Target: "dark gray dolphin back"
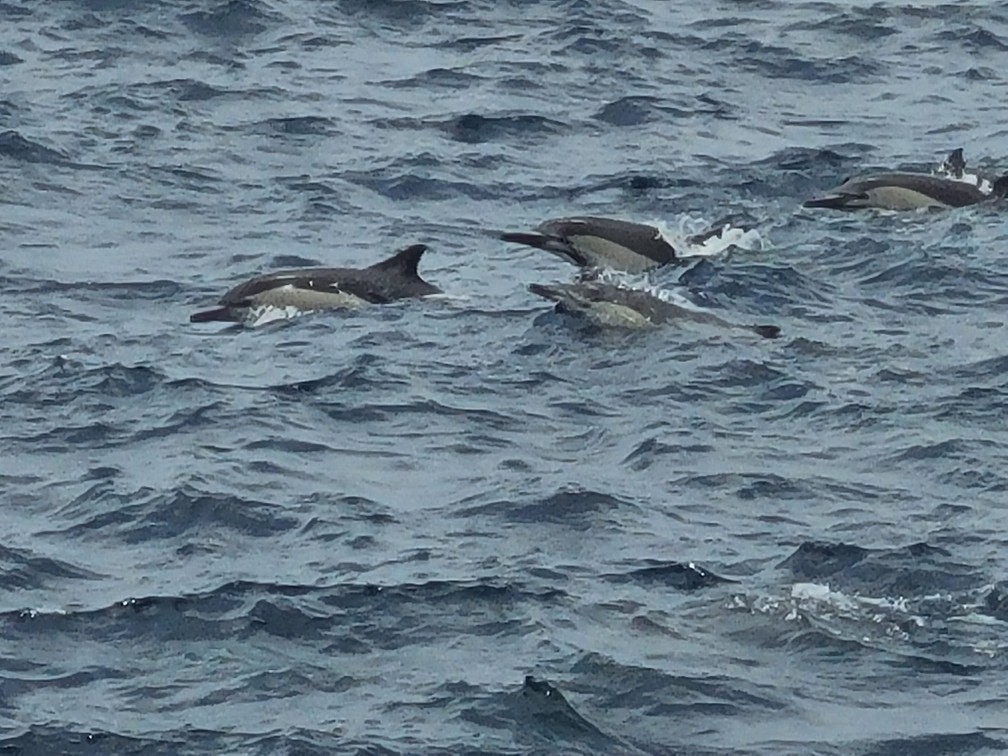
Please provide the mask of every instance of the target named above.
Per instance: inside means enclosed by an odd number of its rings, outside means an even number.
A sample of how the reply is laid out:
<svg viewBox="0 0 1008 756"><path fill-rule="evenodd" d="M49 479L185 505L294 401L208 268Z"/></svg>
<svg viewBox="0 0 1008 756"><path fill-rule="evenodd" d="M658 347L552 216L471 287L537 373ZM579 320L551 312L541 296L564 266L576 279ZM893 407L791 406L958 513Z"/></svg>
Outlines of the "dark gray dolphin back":
<svg viewBox="0 0 1008 756"><path fill-rule="evenodd" d="M427 246L418 244L401 250L389 258L364 269L344 268L308 268L279 271L258 276L231 289L220 301L221 305L243 305L263 292L286 286L307 290L338 290L372 303L384 303L398 299L423 296L441 292L438 288L421 279L416 268Z"/></svg>

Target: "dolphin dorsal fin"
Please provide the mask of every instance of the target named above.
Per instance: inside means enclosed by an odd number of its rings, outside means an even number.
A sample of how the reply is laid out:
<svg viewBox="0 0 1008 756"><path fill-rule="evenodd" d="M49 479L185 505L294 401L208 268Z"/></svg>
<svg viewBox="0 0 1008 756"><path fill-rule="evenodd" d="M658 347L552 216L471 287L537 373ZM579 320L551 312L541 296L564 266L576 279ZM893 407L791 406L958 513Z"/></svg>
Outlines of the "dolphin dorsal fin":
<svg viewBox="0 0 1008 756"><path fill-rule="evenodd" d="M370 270L379 270L387 272L394 272L406 278L420 278L417 269L421 257L428 248L425 244L414 244L400 250L390 257L370 266Z"/></svg>
<svg viewBox="0 0 1008 756"><path fill-rule="evenodd" d="M963 177L966 165L962 147L955 149L949 153L945 160L939 166L938 172L959 179Z"/></svg>

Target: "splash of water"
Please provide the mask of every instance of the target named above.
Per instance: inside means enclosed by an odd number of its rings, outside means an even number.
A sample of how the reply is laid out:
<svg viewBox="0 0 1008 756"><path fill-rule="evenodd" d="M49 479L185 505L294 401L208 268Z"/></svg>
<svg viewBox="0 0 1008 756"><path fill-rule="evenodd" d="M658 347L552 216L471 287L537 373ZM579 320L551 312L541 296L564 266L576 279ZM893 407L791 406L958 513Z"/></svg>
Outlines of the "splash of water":
<svg viewBox="0 0 1008 756"><path fill-rule="evenodd" d="M965 172L965 163L962 159L961 150L957 150L941 162L933 171L934 175L965 183L977 187L983 194L990 194L993 189L993 185L988 179L980 177L978 174ZM958 152L958 162L953 158Z"/></svg>
<svg viewBox="0 0 1008 756"><path fill-rule="evenodd" d="M749 251L762 251L769 247L757 229L745 229L726 223L715 234L706 235L712 230L712 225L704 219L686 215L678 218L675 229L664 221L658 220L652 223L658 230L658 235L673 247L681 258L712 257L722 254L734 247ZM697 236L707 236L701 242L693 241Z"/></svg>
<svg viewBox="0 0 1008 756"><path fill-rule="evenodd" d="M278 307L274 306L262 306L260 307L250 308L249 312L244 321L245 325L252 328L257 328L274 322L293 319L306 313L304 310L291 306Z"/></svg>

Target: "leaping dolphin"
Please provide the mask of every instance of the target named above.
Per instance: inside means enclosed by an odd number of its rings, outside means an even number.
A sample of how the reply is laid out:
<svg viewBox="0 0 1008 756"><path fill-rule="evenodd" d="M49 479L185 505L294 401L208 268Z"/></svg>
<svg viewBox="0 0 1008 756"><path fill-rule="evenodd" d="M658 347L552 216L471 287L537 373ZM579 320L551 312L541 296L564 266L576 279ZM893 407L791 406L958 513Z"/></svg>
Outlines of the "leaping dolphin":
<svg viewBox="0 0 1008 756"><path fill-rule="evenodd" d="M317 267L277 271L255 277L236 286L222 296L216 308L195 313L190 316L190 322L226 321L250 325L259 322L271 312L280 312L279 317L286 317L306 311L353 307L368 304L382 304L406 298L414 298L441 293L439 288L422 279L417 272L418 262L428 247L420 243L406 247L383 261L362 269Z"/></svg>
<svg viewBox="0 0 1008 756"><path fill-rule="evenodd" d="M550 252L580 267L587 268L607 268L634 273L641 273L664 265L676 263L679 259L676 251L657 226L604 217L580 216L547 220L539 225L535 232L507 232L500 235L501 240L527 245ZM689 237L686 241L690 244L699 244L722 232L723 222L702 233Z"/></svg>

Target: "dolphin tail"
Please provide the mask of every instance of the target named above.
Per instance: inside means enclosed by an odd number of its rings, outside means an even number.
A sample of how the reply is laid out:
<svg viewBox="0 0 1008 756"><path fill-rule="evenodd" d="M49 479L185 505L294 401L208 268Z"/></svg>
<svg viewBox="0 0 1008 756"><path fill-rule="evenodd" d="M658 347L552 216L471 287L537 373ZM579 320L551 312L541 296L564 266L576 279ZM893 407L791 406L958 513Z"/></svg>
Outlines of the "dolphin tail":
<svg viewBox="0 0 1008 756"><path fill-rule="evenodd" d="M238 320L232 307L225 306L208 310L197 312L190 316L190 322L194 323L213 322L235 322Z"/></svg>
<svg viewBox="0 0 1008 756"><path fill-rule="evenodd" d="M772 339L776 338L780 335L781 331L780 327L773 325L762 324L760 325L749 326L752 331L765 338Z"/></svg>
<svg viewBox="0 0 1008 756"><path fill-rule="evenodd" d="M1008 173L995 180L992 187L992 195L993 197L1002 199L1008 197Z"/></svg>

